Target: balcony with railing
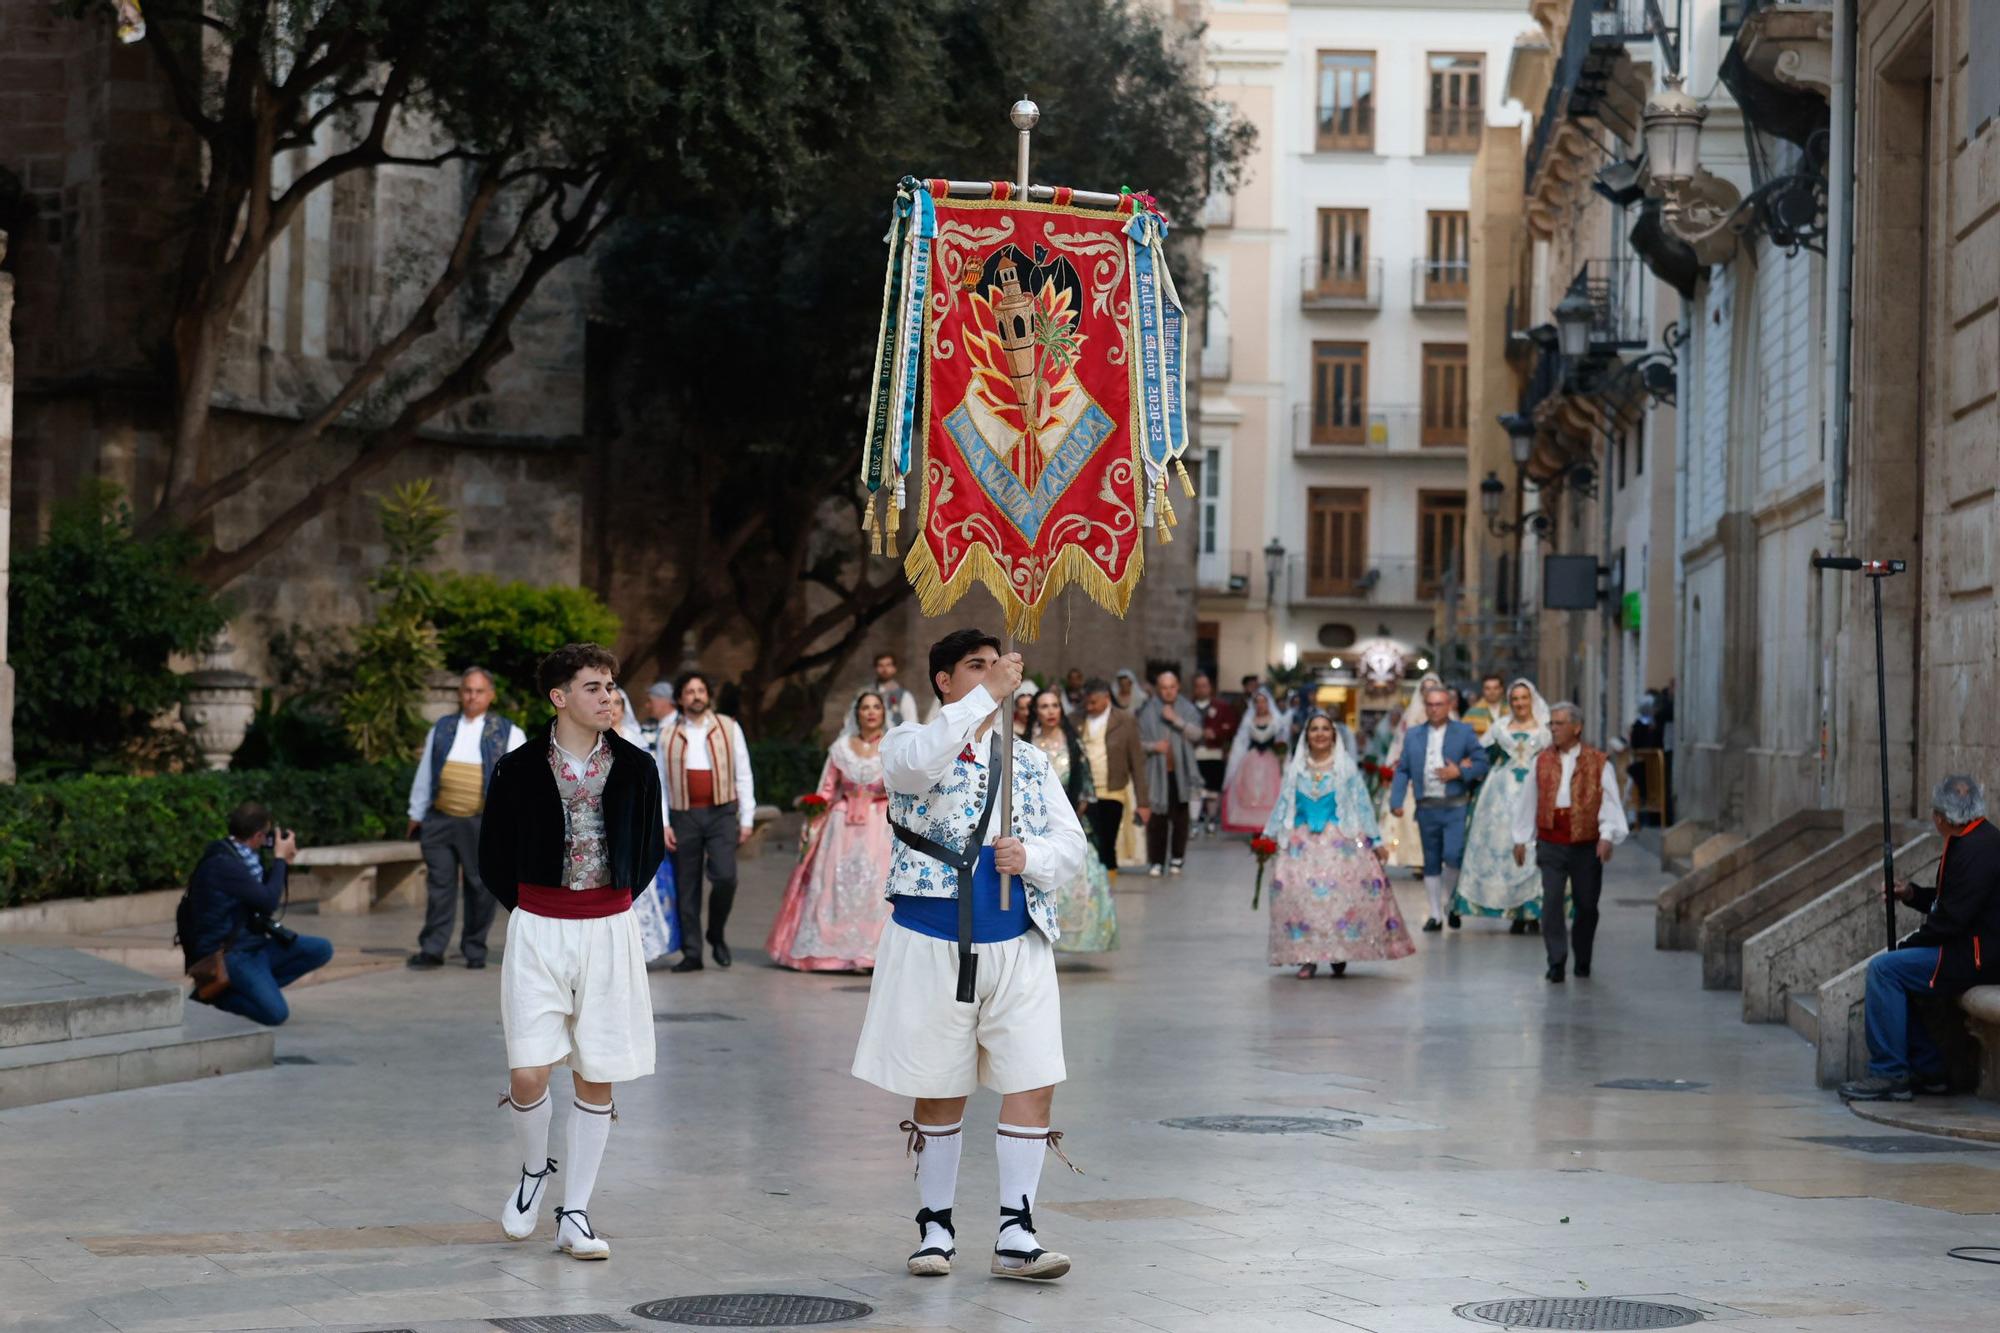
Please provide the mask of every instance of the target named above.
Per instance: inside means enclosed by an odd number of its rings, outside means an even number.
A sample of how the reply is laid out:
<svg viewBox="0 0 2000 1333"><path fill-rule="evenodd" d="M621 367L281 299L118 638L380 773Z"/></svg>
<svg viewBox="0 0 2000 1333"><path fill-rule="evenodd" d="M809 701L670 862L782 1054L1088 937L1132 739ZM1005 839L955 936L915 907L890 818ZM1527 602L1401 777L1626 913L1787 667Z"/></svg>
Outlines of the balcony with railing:
<svg viewBox="0 0 2000 1333"><path fill-rule="evenodd" d="M1483 108L1476 104L1433 106L1426 112L1426 154L1469 154L1478 152L1483 125Z"/></svg>
<svg viewBox="0 0 2000 1333"><path fill-rule="evenodd" d="M1405 555L1369 555L1358 561L1342 560L1337 553L1293 553L1286 558L1285 595L1292 606L1333 606L1420 607L1440 597L1454 571Z"/></svg>
<svg viewBox="0 0 2000 1333"><path fill-rule="evenodd" d="M1261 559L1261 554L1245 550L1218 550L1198 555L1197 580L1199 593L1212 597L1248 597L1254 561Z"/></svg>
<svg viewBox="0 0 2000 1333"><path fill-rule="evenodd" d="M1412 305L1419 310L1464 310L1468 298L1470 265L1468 260L1419 258L1412 261Z"/></svg>
<svg viewBox="0 0 2000 1333"><path fill-rule="evenodd" d="M1290 438L1295 458L1390 457L1413 459L1455 457L1462 460L1464 443L1462 416L1446 414L1460 426L1457 435L1440 429L1441 417L1435 410L1427 416L1423 405L1363 405L1356 419L1332 424L1341 428L1330 429L1328 420L1316 421L1311 403L1296 403L1292 408Z"/></svg>
<svg viewBox="0 0 2000 1333"><path fill-rule="evenodd" d="M1667 69L1679 67L1680 36L1679 29L1680 0L1671 0L1676 18L1669 24L1665 13L1669 0L1578 0L1565 31L1547 94L1536 120L1525 163L1527 188L1531 194L1559 125L1568 120L1590 120L1604 125L1623 139L1637 136L1647 83L1633 69L1627 44L1649 38L1659 42Z"/></svg>
<svg viewBox="0 0 2000 1333"><path fill-rule="evenodd" d="M1647 296L1653 277L1638 258L1625 258L1588 260L1575 274L1569 291L1590 301L1591 319L1588 340L1588 355L1595 357L1613 356L1622 351L1646 348L1649 344Z"/></svg>
<svg viewBox="0 0 2000 1333"><path fill-rule="evenodd" d="M1200 378L1205 381L1226 381L1232 377L1233 361L1233 338L1227 334L1206 341L1200 351Z"/></svg>
<svg viewBox="0 0 2000 1333"><path fill-rule="evenodd" d="M1331 254L1309 257L1301 261L1300 308L1307 310L1380 310L1382 301L1383 261L1379 259L1344 263Z"/></svg>

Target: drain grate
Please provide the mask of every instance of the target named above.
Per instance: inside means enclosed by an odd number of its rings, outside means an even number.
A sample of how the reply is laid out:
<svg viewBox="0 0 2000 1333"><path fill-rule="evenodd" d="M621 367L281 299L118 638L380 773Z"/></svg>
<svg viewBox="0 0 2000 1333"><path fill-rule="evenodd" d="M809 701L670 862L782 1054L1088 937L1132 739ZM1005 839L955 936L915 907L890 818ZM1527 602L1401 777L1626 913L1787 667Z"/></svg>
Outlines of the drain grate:
<svg viewBox="0 0 2000 1333"><path fill-rule="evenodd" d="M1990 1152L1994 1151L1993 1147L1967 1141L1912 1135L1835 1135L1802 1137L1795 1140L1867 1153L1885 1155Z"/></svg>
<svg viewBox="0 0 2000 1333"><path fill-rule="evenodd" d="M1624 1078L1599 1082L1594 1086L1605 1089L1668 1092L1686 1092L1703 1090L1709 1087L1708 1083L1677 1079Z"/></svg>
<svg viewBox="0 0 2000 1333"><path fill-rule="evenodd" d="M657 1023L672 1023L740 1021L737 1016L716 1012L656 1012L653 1019Z"/></svg>
<svg viewBox="0 0 2000 1333"><path fill-rule="evenodd" d="M624 1333L632 1327L609 1316L600 1314L562 1315L498 1318L487 1321L494 1327L509 1333Z"/></svg>
<svg viewBox="0 0 2000 1333"><path fill-rule="evenodd" d="M873 1307L859 1302L833 1298L774 1293L747 1293L688 1296L649 1302L632 1308L632 1313L645 1319L688 1326L723 1328L762 1327L790 1327L833 1323L859 1318L874 1313Z"/></svg>
<svg viewBox="0 0 2000 1333"><path fill-rule="evenodd" d="M1468 1320L1513 1329L1540 1330L1648 1330L1684 1327L1701 1322L1701 1314L1691 1309L1652 1302L1600 1297L1522 1298L1480 1302L1457 1307L1455 1313Z"/></svg>
<svg viewBox="0 0 2000 1333"><path fill-rule="evenodd" d="M1241 1134L1335 1134L1361 1128L1364 1121L1352 1118L1336 1119L1302 1116L1215 1115L1169 1119L1160 1122L1163 1126L1178 1129Z"/></svg>

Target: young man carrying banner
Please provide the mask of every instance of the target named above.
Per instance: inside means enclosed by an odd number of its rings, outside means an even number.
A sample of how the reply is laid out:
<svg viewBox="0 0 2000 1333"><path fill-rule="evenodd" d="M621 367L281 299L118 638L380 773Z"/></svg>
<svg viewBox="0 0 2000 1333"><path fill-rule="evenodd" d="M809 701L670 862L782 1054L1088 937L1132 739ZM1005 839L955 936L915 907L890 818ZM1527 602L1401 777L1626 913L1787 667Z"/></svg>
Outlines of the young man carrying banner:
<svg viewBox="0 0 2000 1333"><path fill-rule="evenodd" d="M1054 1280L1069 1271L1069 1257L1039 1247L1032 1213L1046 1149L1060 1154L1060 1133L1049 1129L1054 1086L1065 1077L1053 942L1058 934L1055 893L1081 869L1087 850L1081 826L1046 758L1030 742L1014 741L1011 829L998 822L996 777L1003 736L997 700L1010 701L1024 674L1019 654L1001 655L996 638L968 628L946 636L929 650L930 678L943 709L930 724L898 726L882 742L881 755L897 845L886 890L894 912L880 939L868 1007L852 1071L858 1077L915 1101L911 1119L901 1124L917 1157L919 1247L907 1262L913 1276L945 1276L955 1254L953 1208L966 1098L981 1082L1002 1094L997 1141L1001 1221L989 1271L1009 1279ZM998 901L1001 874L1018 876L1005 912Z"/></svg>
<svg viewBox="0 0 2000 1333"><path fill-rule="evenodd" d="M480 845L480 869L487 888L512 911L502 969L502 1014L511 1078L507 1096L521 1175L503 1207L502 1228L510 1239L525 1240L535 1231L543 1187L558 1165L547 1153L551 1114L548 1086L553 1066L569 1064L575 1093L567 1130L565 1207L556 1208L558 1248L578 1259L608 1259L609 1244L593 1230L586 1212L615 1112L612 1086L654 1072L655 1040L644 948L632 906L636 894L650 890L665 852L663 809L656 771L647 752L616 736L613 727L617 662L611 653L595 644L570 644L549 655L539 667L539 683L557 714L546 740L528 743L499 760L490 783Z"/></svg>

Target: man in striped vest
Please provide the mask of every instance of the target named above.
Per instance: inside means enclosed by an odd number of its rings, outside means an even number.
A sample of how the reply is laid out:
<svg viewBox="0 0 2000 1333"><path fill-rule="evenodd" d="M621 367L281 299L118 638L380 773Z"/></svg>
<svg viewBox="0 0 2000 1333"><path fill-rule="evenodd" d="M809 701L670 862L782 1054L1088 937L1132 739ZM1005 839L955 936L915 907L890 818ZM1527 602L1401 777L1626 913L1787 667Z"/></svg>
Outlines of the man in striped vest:
<svg viewBox="0 0 2000 1333"><path fill-rule="evenodd" d="M733 960L724 935L737 884L736 851L754 829L755 800L752 771L745 738L736 720L712 711L710 683L701 672L684 673L677 684L678 715L663 734L657 753L660 772L669 807L668 850L674 856L682 955L672 972L702 971L701 944L706 938L717 966L728 968ZM708 930L704 936L702 921L704 873L710 885Z"/></svg>
<svg viewBox="0 0 2000 1333"><path fill-rule="evenodd" d="M1575 974L1581 979L1590 977L1604 866L1629 832L1614 776L1607 782L1606 753L1583 745L1581 714L1576 704L1564 702L1550 707L1549 726L1553 744L1537 758L1533 781L1522 784L1513 813L1512 829L1516 864L1525 865L1528 846L1533 842L1543 884L1542 935L1548 958L1547 981L1562 984L1569 953L1569 924L1565 899L1566 890L1575 893Z"/></svg>

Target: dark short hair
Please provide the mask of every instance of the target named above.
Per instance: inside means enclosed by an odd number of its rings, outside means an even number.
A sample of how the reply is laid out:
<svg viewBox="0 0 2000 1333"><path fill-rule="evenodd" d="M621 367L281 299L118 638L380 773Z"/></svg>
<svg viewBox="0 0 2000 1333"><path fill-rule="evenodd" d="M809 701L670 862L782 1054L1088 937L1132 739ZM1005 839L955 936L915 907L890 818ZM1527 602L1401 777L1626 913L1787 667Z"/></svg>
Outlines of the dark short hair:
<svg viewBox="0 0 2000 1333"><path fill-rule="evenodd" d="M565 689L581 670L593 667L604 670L615 677L618 670L618 658L607 649L595 643L568 643L542 658L537 671L538 686L543 695L555 689Z"/></svg>
<svg viewBox="0 0 2000 1333"><path fill-rule="evenodd" d="M262 803L254 800L246 800L234 807L227 816L226 824L229 835L237 840L245 840L270 826L271 818L269 811Z"/></svg>
<svg viewBox="0 0 2000 1333"><path fill-rule="evenodd" d="M879 664L880 661L886 659L894 663L900 664L897 654L891 651L883 651L875 654L872 660L871 664Z"/></svg>
<svg viewBox="0 0 2000 1333"><path fill-rule="evenodd" d="M1488 672L1480 678L1480 683L1482 687L1488 681L1497 681L1505 685L1506 681L1503 675L1497 672Z"/></svg>
<svg viewBox="0 0 2000 1333"><path fill-rule="evenodd" d="M711 696L716 692L709 677L702 670L692 669L681 674L676 680L674 690L676 702L678 701L688 685L694 681L700 681Z"/></svg>
<svg viewBox="0 0 2000 1333"><path fill-rule="evenodd" d="M1247 687L1256 684L1260 681L1260 677L1255 674L1246 674L1240 679L1239 684Z"/></svg>
<svg viewBox="0 0 2000 1333"><path fill-rule="evenodd" d="M928 660L930 683L939 700L943 700L943 692L936 687L937 674L953 672L958 664L983 647L991 647L997 654L1002 649L999 638L978 629L969 627L954 632L935 642L929 649Z"/></svg>
<svg viewBox="0 0 2000 1333"><path fill-rule="evenodd" d="M1112 691L1109 683L1101 677L1092 677L1086 681L1083 687L1083 692L1087 695L1100 693L1110 695Z"/></svg>

